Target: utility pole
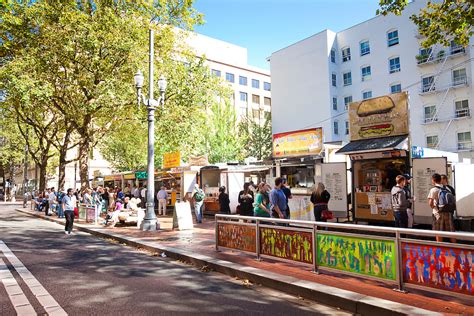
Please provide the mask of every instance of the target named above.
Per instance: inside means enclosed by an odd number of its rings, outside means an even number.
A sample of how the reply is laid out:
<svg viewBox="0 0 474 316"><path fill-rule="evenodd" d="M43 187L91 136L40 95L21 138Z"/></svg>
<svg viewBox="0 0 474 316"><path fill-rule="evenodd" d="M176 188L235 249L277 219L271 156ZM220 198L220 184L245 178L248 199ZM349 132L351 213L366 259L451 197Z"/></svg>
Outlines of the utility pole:
<svg viewBox="0 0 474 316"><path fill-rule="evenodd" d="M28 183L28 141L26 141L25 144L25 150L24 154L25 154L24 160L23 183L23 208L26 208L28 197L27 189ZM28 133L29 129L27 127L26 132L26 137L28 140Z"/></svg>

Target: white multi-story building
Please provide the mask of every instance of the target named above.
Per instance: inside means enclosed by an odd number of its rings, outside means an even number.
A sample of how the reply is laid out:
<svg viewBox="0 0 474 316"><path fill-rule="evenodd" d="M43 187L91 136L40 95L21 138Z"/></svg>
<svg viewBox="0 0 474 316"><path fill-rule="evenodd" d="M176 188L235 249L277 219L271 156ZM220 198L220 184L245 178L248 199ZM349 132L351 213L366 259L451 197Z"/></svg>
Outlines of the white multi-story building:
<svg viewBox="0 0 474 316"><path fill-rule="evenodd" d="M198 56L205 57L213 75L222 78L223 81L228 83L234 92L231 102L235 106L239 117L248 116L262 123L265 116L265 112L271 113L271 83L269 71L248 65L246 48L205 36L197 33L193 33L187 39L188 43L195 51Z"/></svg>
<svg viewBox="0 0 474 316"><path fill-rule="evenodd" d="M412 145L434 148L447 151L459 152L461 157L473 157L472 137L474 132L474 121L471 115L471 108L474 101L472 84L473 70L472 64L473 50L470 45L465 48L453 44L449 47L436 46L425 50L420 46L423 39L419 34L417 27L409 18L412 14L417 14L427 3L423 0L416 0L409 4L401 16L378 16L337 33L329 30L325 30L301 41L273 53L270 58L273 89L272 115L273 133L278 133L315 127L323 127L325 142L347 142L349 137L349 128L347 107L350 102L401 91L409 91L410 132Z"/></svg>

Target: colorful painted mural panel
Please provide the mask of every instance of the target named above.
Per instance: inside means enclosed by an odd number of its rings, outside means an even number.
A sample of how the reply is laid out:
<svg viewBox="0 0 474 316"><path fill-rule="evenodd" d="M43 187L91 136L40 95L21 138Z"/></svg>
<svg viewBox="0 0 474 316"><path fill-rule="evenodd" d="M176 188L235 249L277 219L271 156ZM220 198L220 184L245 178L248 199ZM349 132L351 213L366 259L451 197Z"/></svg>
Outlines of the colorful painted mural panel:
<svg viewBox="0 0 474 316"><path fill-rule="evenodd" d="M388 241L376 239L359 238L326 234L318 234L318 247L317 251L318 261L318 265L331 268L389 280L396 280L396 246L394 241Z"/></svg>
<svg viewBox="0 0 474 316"><path fill-rule="evenodd" d="M470 295L474 295L474 250L470 249L452 248L429 245L424 245L412 243L402 243L402 261L404 274L403 276L404 282L438 289Z"/></svg>
<svg viewBox="0 0 474 316"><path fill-rule="evenodd" d="M229 224L218 223L218 246L236 249L251 252L256 253L256 232L255 227L247 226L243 225Z"/></svg>
<svg viewBox="0 0 474 316"><path fill-rule="evenodd" d="M312 233L308 232L294 231L277 227L273 228L268 228L260 227L260 236L261 254L280 258L295 261L312 264L313 262L313 252Z"/></svg>

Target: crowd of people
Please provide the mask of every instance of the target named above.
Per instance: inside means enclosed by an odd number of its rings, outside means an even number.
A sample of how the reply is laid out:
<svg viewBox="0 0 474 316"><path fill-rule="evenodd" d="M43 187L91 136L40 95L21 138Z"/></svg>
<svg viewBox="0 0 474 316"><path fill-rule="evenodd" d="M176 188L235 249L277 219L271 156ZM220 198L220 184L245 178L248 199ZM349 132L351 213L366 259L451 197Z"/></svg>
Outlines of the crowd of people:
<svg viewBox="0 0 474 316"><path fill-rule="evenodd" d="M447 176L434 173L431 178L432 186L427 197L429 206L432 210L432 230L445 231L455 231L454 224L454 215L456 207L455 191L453 187L449 185ZM412 206L416 198L411 195L411 176L407 174L405 175L399 175L395 178L396 184L391 191L391 197L396 227L405 228L413 228L413 215ZM437 237L437 241L442 241L442 237Z"/></svg>

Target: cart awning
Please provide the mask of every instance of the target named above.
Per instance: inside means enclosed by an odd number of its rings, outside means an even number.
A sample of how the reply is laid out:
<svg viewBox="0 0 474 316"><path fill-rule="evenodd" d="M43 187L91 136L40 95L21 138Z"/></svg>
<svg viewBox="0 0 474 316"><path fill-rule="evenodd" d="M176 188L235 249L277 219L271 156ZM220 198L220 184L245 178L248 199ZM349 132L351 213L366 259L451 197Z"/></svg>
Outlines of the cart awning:
<svg viewBox="0 0 474 316"><path fill-rule="evenodd" d="M339 154L351 154L372 152L377 151L381 151L394 150L401 149L408 150L408 135L402 135L400 136L395 136L379 138L368 139L353 141L349 143L340 149L335 153Z"/></svg>

